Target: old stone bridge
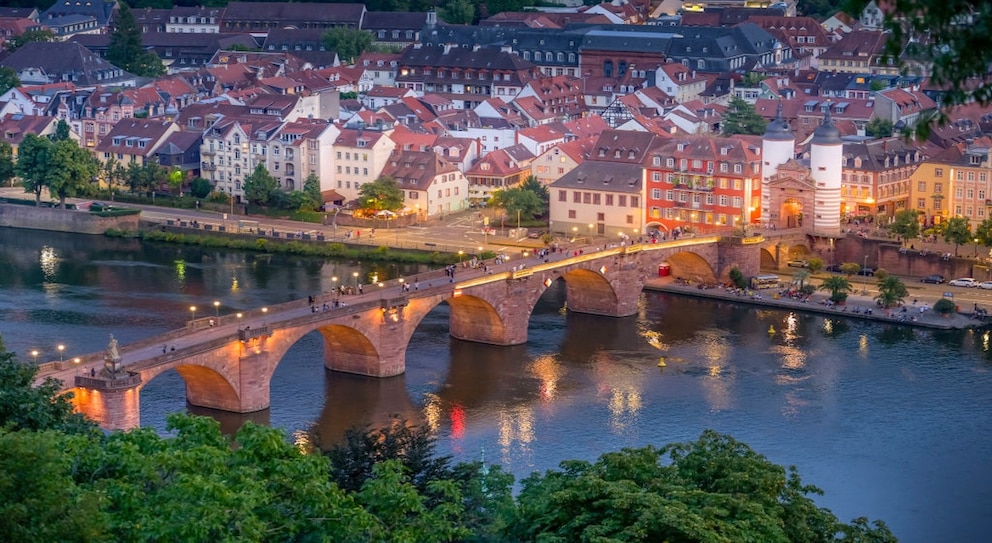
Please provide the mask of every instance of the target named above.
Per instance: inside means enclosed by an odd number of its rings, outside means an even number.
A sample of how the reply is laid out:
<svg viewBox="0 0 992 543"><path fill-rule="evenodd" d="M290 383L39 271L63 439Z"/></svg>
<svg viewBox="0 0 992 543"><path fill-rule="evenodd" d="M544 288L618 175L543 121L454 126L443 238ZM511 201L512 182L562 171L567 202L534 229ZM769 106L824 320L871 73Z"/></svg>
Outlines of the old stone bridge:
<svg viewBox="0 0 992 543"><path fill-rule="evenodd" d="M453 281L440 271L418 275L418 289L405 289L401 278L361 295L342 297L343 306L334 307L331 293L316 299L316 313L306 299L231 315L191 320L185 328L119 347L120 363L115 371L102 352L83 357L77 362L50 362L42 364L38 381L51 377L63 381L63 390L73 392L75 407L107 429L129 429L140 425L140 391L144 385L163 372L175 369L185 381L187 401L192 405L238 413L249 413L269 408L269 380L287 351L303 336L316 330L324 337L325 368L381 378L405 372L405 354L409 340L422 319L441 302L450 305L450 336L463 340L498 345L518 345L526 342L530 315L541 294L557 281L564 280L568 311L613 317L634 315L644 283L659 275L659 265L667 263L673 275L700 281L725 280L735 266L748 276L758 273L763 237L713 237L611 247L582 253L552 254L547 261L531 257L491 266L488 274L479 269L458 268ZM164 345L176 347L165 352Z"/></svg>

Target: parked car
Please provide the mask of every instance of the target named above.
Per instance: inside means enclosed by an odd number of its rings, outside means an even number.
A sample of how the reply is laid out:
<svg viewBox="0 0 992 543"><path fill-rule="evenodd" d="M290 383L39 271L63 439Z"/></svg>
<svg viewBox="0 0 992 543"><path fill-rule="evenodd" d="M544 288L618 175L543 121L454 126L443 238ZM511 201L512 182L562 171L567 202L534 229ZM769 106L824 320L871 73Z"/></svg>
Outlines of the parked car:
<svg viewBox="0 0 992 543"><path fill-rule="evenodd" d="M806 268L809 264L807 260L797 259L787 261L787 266L791 267Z"/></svg>
<svg viewBox="0 0 992 543"><path fill-rule="evenodd" d="M857 275L866 276L873 276L875 275L875 271L873 268L867 267L862 267L857 273Z"/></svg>
<svg viewBox="0 0 992 543"><path fill-rule="evenodd" d="M989 290L992 290L992 281L984 281L978 284L978 288Z"/></svg>
<svg viewBox="0 0 992 543"><path fill-rule="evenodd" d="M947 284L950 286L963 287L972 288L978 286L978 282L972 278L960 278L952 280Z"/></svg>
<svg viewBox="0 0 992 543"><path fill-rule="evenodd" d="M825 271L830 272L837 273L841 273L841 265L839 264L830 264L824 268Z"/></svg>
<svg viewBox="0 0 992 543"><path fill-rule="evenodd" d="M936 284L943 284L945 281L945 277L941 275L937 274L932 274L934 275L929 275L919 280L923 283Z"/></svg>

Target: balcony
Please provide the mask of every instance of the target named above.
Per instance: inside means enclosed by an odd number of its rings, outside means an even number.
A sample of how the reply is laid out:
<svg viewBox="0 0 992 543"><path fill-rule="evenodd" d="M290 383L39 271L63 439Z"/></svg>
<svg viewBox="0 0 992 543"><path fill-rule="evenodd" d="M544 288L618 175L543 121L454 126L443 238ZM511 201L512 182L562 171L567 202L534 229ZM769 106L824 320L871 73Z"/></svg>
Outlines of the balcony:
<svg viewBox="0 0 992 543"><path fill-rule="evenodd" d="M216 164L212 163L207 163L205 162L201 164L201 170L204 171L215 171L217 168Z"/></svg>
<svg viewBox="0 0 992 543"><path fill-rule="evenodd" d="M215 156L216 154L216 150L208 149L204 150L202 148L200 152L201 156Z"/></svg>

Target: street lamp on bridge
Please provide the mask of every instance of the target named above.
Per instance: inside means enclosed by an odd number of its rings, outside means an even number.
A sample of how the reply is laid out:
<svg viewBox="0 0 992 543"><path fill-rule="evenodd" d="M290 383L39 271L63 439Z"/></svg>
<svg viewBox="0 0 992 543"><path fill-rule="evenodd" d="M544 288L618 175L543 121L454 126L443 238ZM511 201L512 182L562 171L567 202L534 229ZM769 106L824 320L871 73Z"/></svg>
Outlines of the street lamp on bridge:
<svg viewBox="0 0 992 543"><path fill-rule="evenodd" d="M37 364L39 352L38 350L33 350L32 349L31 354L34 360L35 364Z"/></svg>
<svg viewBox="0 0 992 543"><path fill-rule="evenodd" d="M196 306L190 306L191 316L191 325L195 320L195 318Z"/></svg>
<svg viewBox="0 0 992 543"><path fill-rule="evenodd" d="M358 280L359 274L357 271L352 273L354 279L355 285L356 290L357 290L358 284Z"/></svg>
<svg viewBox="0 0 992 543"><path fill-rule="evenodd" d="M220 301L214 300L213 304L215 308L215 316L219 318L219 308L221 304Z"/></svg>
<svg viewBox="0 0 992 543"><path fill-rule="evenodd" d="M64 356L65 345L60 343L57 347L58 350L60 355L60 363L64 361Z"/></svg>

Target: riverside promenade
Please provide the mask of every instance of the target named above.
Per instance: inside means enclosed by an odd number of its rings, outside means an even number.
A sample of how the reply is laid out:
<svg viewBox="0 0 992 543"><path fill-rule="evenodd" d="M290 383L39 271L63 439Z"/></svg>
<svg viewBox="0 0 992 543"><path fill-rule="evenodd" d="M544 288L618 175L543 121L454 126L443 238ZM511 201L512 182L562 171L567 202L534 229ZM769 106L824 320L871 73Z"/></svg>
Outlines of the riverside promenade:
<svg viewBox="0 0 992 543"><path fill-rule="evenodd" d="M918 299L916 305L912 304L913 298L908 298L904 313L902 307L892 308L886 310L878 307L872 297L854 293L850 294L843 306L829 306L824 303L830 295L825 292L816 292L805 302L785 297L775 297L780 289L748 290L743 294L722 287L700 288L696 285L685 285L676 283L674 277L652 278L646 282L643 289L767 307L815 313L837 317L854 318L872 321L943 330L985 327L988 323L975 318L969 313L955 313L944 317L932 310L932 306L936 299ZM920 308L927 303L927 309L921 313ZM872 310L871 314L866 313L868 309ZM960 308L964 311L972 308Z"/></svg>

